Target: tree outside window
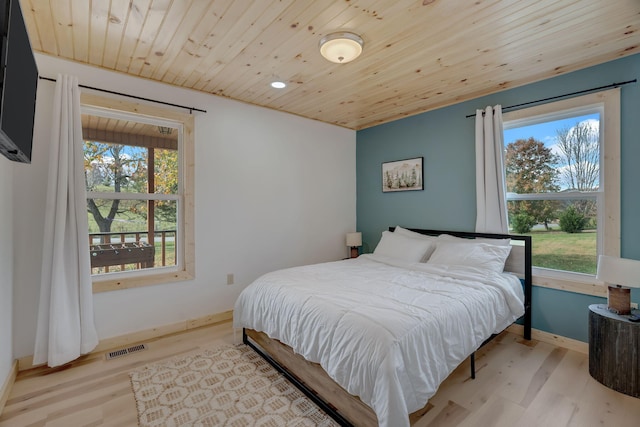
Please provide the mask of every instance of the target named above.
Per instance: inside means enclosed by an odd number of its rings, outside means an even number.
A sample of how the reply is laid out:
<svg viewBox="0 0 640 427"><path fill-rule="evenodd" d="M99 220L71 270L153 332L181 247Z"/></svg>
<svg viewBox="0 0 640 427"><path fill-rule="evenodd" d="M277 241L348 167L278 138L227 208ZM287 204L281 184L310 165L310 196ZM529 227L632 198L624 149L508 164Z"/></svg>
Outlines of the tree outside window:
<svg viewBox="0 0 640 427"><path fill-rule="evenodd" d="M533 266L558 270L595 274L597 255L597 223L598 203L596 195L599 191L600 171L600 139L599 128L600 114L596 112L582 113L563 118L553 117L531 124L510 128L505 131L505 174L510 226L513 232L520 234L530 234L533 238Z"/></svg>
<svg viewBox="0 0 640 427"><path fill-rule="evenodd" d="M83 115L84 157L92 268L93 275L172 266L177 265L176 247L180 237L177 222L181 199L180 190L178 128L170 128L172 133L161 133L158 126L117 118Z"/></svg>

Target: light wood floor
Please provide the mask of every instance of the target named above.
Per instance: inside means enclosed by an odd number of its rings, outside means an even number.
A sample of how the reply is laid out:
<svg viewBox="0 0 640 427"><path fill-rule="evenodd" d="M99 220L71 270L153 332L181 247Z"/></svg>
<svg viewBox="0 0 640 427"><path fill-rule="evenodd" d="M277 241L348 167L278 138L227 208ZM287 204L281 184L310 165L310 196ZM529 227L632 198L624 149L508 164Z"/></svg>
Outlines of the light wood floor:
<svg viewBox="0 0 640 427"><path fill-rule="evenodd" d="M418 423L418 427L453 426L465 427L560 426L600 426L623 427L640 425L640 399L629 397L606 388L591 378L588 373L588 359L586 355L537 341L526 342L512 333L504 333L481 351L476 356L477 376L475 380L470 380L468 362L463 363L441 386L438 392L430 401L431 408ZM107 362L102 354L85 357L62 369L51 371L37 369L20 373L0 419L0 427L41 426L53 427L100 426L137 426L137 416L128 375L128 371L145 364L222 343L240 342L240 332L236 338L229 322L192 330L148 342L149 349Z"/></svg>

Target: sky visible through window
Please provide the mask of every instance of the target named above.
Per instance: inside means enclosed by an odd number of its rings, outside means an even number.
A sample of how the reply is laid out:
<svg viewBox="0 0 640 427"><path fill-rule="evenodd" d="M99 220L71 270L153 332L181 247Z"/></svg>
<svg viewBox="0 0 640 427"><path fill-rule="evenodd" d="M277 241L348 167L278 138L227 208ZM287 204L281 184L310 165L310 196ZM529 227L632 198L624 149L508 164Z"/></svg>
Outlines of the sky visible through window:
<svg viewBox="0 0 640 427"><path fill-rule="evenodd" d="M580 123L589 122L590 126L598 131L600 118L599 113L592 113L581 115L559 120L552 120L536 124L523 126L510 129L503 130L505 148L510 143L514 142L519 139L528 140L531 136L536 140L544 143L545 147L550 148L552 153L562 157L560 150L556 147L557 143L557 131L573 128ZM557 168L561 169L561 165L556 165ZM563 185L561 183L561 189L565 189Z"/></svg>
<svg viewBox="0 0 640 427"><path fill-rule="evenodd" d="M531 137L543 143L546 147L551 148L554 153L558 153L554 148L556 142L557 130L574 127L578 123L594 120L597 124L599 121L599 113L591 113L593 114L582 115L560 120L556 120L543 123L504 130L504 146L519 139L527 139Z"/></svg>

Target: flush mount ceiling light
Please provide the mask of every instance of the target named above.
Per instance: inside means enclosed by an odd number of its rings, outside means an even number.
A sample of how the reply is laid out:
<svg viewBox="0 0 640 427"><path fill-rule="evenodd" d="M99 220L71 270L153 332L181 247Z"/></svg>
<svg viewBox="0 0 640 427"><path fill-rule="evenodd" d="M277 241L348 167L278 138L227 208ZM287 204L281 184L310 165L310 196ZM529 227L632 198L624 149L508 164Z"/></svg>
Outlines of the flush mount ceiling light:
<svg viewBox="0 0 640 427"><path fill-rule="evenodd" d="M165 135L171 135L173 129L169 127L162 126L158 126L158 130L160 134Z"/></svg>
<svg viewBox="0 0 640 427"><path fill-rule="evenodd" d="M349 32L338 32L329 34L321 39L319 44L320 48L320 52L323 57L332 62L341 64L349 62L357 58L362 52L364 42L362 38L356 34Z"/></svg>
<svg viewBox="0 0 640 427"><path fill-rule="evenodd" d="M285 88L287 84L282 81L274 81L269 84L274 88L279 89Z"/></svg>

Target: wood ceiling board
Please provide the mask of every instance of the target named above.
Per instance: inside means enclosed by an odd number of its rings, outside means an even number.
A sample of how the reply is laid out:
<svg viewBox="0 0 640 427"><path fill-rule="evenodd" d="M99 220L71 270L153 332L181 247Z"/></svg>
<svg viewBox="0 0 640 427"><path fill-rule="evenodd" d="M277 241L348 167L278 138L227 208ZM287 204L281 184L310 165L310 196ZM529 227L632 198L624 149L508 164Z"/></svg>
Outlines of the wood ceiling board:
<svg viewBox="0 0 640 427"><path fill-rule="evenodd" d="M479 0L471 3L437 0L426 5L420 0L264 0L258 1L200 0L21 0L26 24L35 51L242 101L353 129L361 129L378 124L613 60L640 52L640 0L540 0L536 2L511 0ZM366 40L362 56L345 65L330 64L319 55L318 42L324 34L352 29ZM290 84L282 91L274 91L268 84L275 75Z"/></svg>

